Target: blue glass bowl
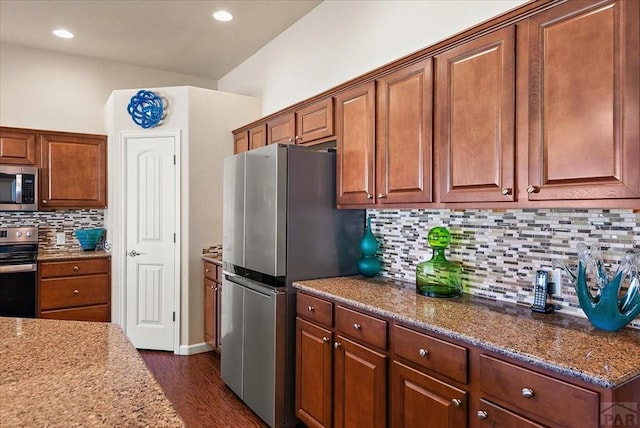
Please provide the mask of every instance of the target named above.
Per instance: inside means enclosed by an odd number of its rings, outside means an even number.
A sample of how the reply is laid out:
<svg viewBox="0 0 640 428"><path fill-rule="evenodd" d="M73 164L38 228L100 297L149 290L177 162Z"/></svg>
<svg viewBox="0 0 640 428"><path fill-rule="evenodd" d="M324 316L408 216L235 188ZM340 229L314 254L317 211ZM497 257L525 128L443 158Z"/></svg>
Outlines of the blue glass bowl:
<svg viewBox="0 0 640 428"><path fill-rule="evenodd" d="M98 242L103 235L104 231L104 228L93 228L91 229L79 229L74 231L75 234L83 250L91 251L95 249Z"/></svg>

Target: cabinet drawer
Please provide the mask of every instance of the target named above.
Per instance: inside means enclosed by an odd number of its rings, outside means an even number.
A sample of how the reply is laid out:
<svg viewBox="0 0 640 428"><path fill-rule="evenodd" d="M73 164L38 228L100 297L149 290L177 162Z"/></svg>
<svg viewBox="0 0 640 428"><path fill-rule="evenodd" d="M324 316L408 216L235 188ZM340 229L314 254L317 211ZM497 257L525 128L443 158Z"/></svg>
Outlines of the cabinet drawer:
<svg viewBox="0 0 640 428"><path fill-rule="evenodd" d="M468 357L466 348L420 333L398 325L394 325L393 329L394 339L394 351L397 356L401 357L434 371L454 380L464 383L467 383L468 370L467 363Z"/></svg>
<svg viewBox="0 0 640 428"><path fill-rule="evenodd" d="M67 261L55 262L41 262L39 266L39 275L43 278L63 276L69 276L102 273L108 273L110 269L110 258L97 258L95 259L88 259Z"/></svg>
<svg viewBox="0 0 640 428"><path fill-rule="evenodd" d="M39 284L40 288L39 293L39 297L40 301L39 305L41 310L68 308L82 306L104 304L109 303L109 283L107 275L91 275L75 278L61 278L41 280Z"/></svg>
<svg viewBox="0 0 640 428"><path fill-rule="evenodd" d="M515 408L525 415L546 424L555 424L568 427L577 427L598 426L599 404L599 397L597 393L517 366L486 355L480 355L480 387L483 394L493 398L492 400L508 408Z"/></svg>
<svg viewBox="0 0 640 428"><path fill-rule="evenodd" d="M364 343L384 349L387 349L387 322L383 320L369 316L337 305L336 310L336 329L343 334L359 340Z"/></svg>
<svg viewBox="0 0 640 428"><path fill-rule="evenodd" d="M304 318L311 320L329 327L333 326L333 305L329 302L319 298L302 293L297 293L297 313Z"/></svg>
<svg viewBox="0 0 640 428"><path fill-rule="evenodd" d="M487 401L481 399L479 410L476 416L480 421L480 427L507 427L530 428L544 428L543 426L522 417Z"/></svg>
<svg viewBox="0 0 640 428"><path fill-rule="evenodd" d="M203 269L204 277L213 281L217 281L217 272L218 268L216 264L210 262L204 261L203 264Z"/></svg>
<svg viewBox="0 0 640 428"><path fill-rule="evenodd" d="M110 322L110 310L108 304L94 306L77 308L58 310L46 311L39 314L39 318L66 320L91 321Z"/></svg>

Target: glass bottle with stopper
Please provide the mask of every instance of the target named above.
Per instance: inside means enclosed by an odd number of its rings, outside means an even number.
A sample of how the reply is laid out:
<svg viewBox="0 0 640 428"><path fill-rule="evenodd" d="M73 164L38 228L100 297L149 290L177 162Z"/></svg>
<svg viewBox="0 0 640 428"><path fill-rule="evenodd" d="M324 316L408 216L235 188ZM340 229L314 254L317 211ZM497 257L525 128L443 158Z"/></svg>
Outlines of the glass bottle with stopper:
<svg viewBox="0 0 640 428"><path fill-rule="evenodd" d="M457 297L461 294L462 288L461 279L462 267L457 263L448 261L445 256L445 250L449 244L451 239L449 231L444 227L435 227L430 230L428 234L428 241L433 250L433 254L431 259L418 264L416 270L416 291L420 294L435 297Z"/></svg>

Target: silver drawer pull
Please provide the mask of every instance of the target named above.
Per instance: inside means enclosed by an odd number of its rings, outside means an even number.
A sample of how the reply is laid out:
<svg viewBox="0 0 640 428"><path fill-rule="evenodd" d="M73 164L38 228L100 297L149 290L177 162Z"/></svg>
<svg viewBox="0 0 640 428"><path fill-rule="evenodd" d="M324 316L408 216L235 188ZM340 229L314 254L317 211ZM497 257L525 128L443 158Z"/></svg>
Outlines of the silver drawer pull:
<svg viewBox="0 0 640 428"><path fill-rule="evenodd" d="M79 269L80 268L76 265L74 265L73 268L74 271L78 271Z"/></svg>
<svg viewBox="0 0 640 428"><path fill-rule="evenodd" d="M478 419L485 420L488 418L488 414L487 412L483 410L479 410L477 413L477 415Z"/></svg>
<svg viewBox="0 0 640 428"><path fill-rule="evenodd" d="M354 330L358 331L361 330L361 325L357 323L354 323L353 326Z"/></svg>
<svg viewBox="0 0 640 428"><path fill-rule="evenodd" d="M78 289L74 289L73 292L73 294L79 294L79 290Z"/></svg>
<svg viewBox="0 0 640 428"><path fill-rule="evenodd" d="M205 272L207 273L211 272L211 270L207 268L205 268Z"/></svg>
<svg viewBox="0 0 640 428"><path fill-rule="evenodd" d="M325 336L324 338L323 336L323 342L325 343L329 343L331 339L330 338Z"/></svg>
<svg viewBox="0 0 640 428"><path fill-rule="evenodd" d="M452 405L456 407L460 407L462 405L462 401L459 399L455 398L451 400Z"/></svg>
<svg viewBox="0 0 640 428"><path fill-rule="evenodd" d="M308 312L313 312L315 311L315 307L310 305L307 308Z"/></svg>
<svg viewBox="0 0 640 428"><path fill-rule="evenodd" d="M334 348L337 349L342 346L341 343L336 341L335 343L334 341Z"/></svg>
<svg viewBox="0 0 640 428"><path fill-rule="evenodd" d="M521 393L523 397L527 398L531 398L535 395L533 390L525 387L525 388L522 389Z"/></svg>
<svg viewBox="0 0 640 428"><path fill-rule="evenodd" d="M421 348L422 349L419 349L418 353L420 357L427 357L429 355L429 351L425 349Z"/></svg>

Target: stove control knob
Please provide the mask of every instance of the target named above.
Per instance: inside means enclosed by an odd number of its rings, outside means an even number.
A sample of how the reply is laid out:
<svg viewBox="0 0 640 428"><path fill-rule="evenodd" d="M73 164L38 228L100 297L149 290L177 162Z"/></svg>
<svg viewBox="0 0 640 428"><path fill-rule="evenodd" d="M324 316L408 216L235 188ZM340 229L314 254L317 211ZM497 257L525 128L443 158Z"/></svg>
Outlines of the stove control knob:
<svg viewBox="0 0 640 428"><path fill-rule="evenodd" d="M33 235L31 231L27 231L26 233L26 237L32 237L32 235Z"/></svg>
<svg viewBox="0 0 640 428"><path fill-rule="evenodd" d="M16 235L17 237L21 237L22 236L22 232L20 231L16 231Z"/></svg>

